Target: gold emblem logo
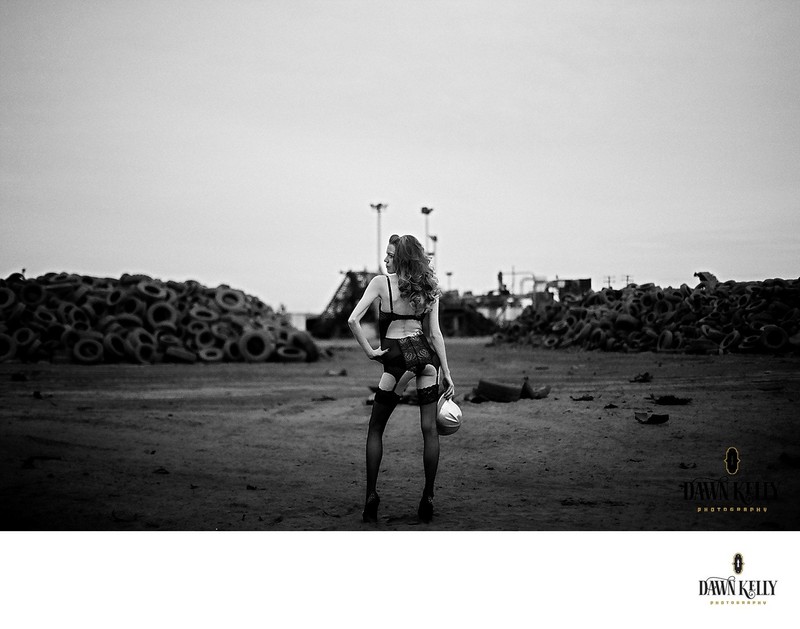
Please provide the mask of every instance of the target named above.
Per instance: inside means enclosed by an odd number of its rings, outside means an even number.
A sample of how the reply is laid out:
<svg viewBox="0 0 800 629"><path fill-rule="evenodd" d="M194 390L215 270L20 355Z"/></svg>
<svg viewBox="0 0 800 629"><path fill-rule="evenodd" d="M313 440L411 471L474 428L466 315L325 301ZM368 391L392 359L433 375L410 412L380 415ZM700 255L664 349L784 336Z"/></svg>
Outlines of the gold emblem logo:
<svg viewBox="0 0 800 629"><path fill-rule="evenodd" d="M740 460L738 450L732 446L726 450L725 459L724 458L726 472L730 475L735 475L739 469Z"/></svg>

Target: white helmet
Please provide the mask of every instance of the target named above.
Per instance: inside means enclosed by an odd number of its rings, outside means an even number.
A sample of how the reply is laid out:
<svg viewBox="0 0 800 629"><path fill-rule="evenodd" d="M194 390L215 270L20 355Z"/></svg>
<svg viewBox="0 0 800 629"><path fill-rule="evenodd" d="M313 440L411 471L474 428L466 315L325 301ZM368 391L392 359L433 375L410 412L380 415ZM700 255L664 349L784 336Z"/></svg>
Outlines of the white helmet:
<svg viewBox="0 0 800 629"><path fill-rule="evenodd" d="M443 435L449 435L454 433L460 428L462 416L462 411L453 399L447 399L442 395L437 404L437 414L436 421L438 434Z"/></svg>

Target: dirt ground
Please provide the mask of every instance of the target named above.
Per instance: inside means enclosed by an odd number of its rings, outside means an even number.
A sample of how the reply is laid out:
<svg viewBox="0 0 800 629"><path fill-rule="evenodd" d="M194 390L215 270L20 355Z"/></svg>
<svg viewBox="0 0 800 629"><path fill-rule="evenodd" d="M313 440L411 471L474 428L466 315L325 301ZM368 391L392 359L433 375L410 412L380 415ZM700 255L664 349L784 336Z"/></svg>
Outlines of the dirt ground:
<svg viewBox="0 0 800 629"><path fill-rule="evenodd" d="M364 443L370 407L366 402L381 366L367 361L352 340L324 343L333 355L313 364L94 365L0 364L0 486L3 530L178 530L270 530L613 531L800 530L800 429L800 356L736 355L628 354L488 346L485 339L448 339L448 355L464 417L460 431L442 438L434 523L418 524L416 508L423 482L418 407L400 404L387 427L379 490L382 498L378 525L361 524L364 488ZM526 375L534 386L549 384L553 389L545 399L476 404L462 400L483 377L519 384ZM637 411L670 415L664 424L641 424L634 418ZM726 449L736 447L741 462L735 476L725 470ZM668 395L692 399L687 405L661 406L650 398ZM701 488L728 490L728 499L699 494Z"/></svg>

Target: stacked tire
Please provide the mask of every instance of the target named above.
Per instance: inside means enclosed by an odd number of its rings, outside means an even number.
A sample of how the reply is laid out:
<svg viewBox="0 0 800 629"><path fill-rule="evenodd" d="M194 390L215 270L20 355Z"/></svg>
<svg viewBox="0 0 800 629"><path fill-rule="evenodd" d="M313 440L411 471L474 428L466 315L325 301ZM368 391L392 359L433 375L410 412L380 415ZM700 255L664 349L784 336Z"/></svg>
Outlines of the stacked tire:
<svg viewBox="0 0 800 629"><path fill-rule="evenodd" d="M752 282L718 281L712 276L703 275L703 279L692 289L686 283L677 288L662 288L652 284L628 286L619 290L608 288L586 294L582 298L551 303L540 309L528 308L515 320L505 325L495 337L495 343L510 342L555 349L573 347L588 350L619 351L649 351L675 353L775 353L800 352L800 280L770 279Z"/></svg>
<svg viewBox="0 0 800 629"><path fill-rule="evenodd" d="M63 273L48 273L33 280L15 273L0 282L0 360L70 362L88 365L121 362L144 364L164 362L190 363L247 362L313 362L320 357L314 339L306 332L293 327L286 316L276 312L257 298L226 285L210 288L192 280L184 282L162 281L143 275L124 274L119 278L102 278Z"/></svg>

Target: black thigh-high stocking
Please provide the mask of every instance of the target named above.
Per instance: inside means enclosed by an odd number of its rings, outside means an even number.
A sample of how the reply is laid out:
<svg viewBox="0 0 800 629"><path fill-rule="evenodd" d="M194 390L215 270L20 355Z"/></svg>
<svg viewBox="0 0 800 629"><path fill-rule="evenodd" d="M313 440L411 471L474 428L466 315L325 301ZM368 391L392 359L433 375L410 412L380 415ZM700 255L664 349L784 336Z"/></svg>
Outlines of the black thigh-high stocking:
<svg viewBox="0 0 800 629"><path fill-rule="evenodd" d="M424 496L433 497L435 479L438 467L439 455L439 437L436 426L436 419L438 392L438 383L418 388L418 397L420 405L420 417L423 440L423 461L425 476ZM428 378L418 378L418 384L427 384Z"/></svg>
<svg viewBox="0 0 800 629"><path fill-rule="evenodd" d="M376 491L377 479L383 452L382 441L383 433L389 418L399 400L399 396L393 391L379 389L375 395L370 418L366 446L366 468L367 474L366 495L368 499L370 494Z"/></svg>
<svg viewBox="0 0 800 629"><path fill-rule="evenodd" d="M420 407L421 424L423 439L423 461L425 477L424 495L433 497L434 493L434 485L438 467L439 457L439 436L436 427L436 411L437 407L436 403L430 403Z"/></svg>

